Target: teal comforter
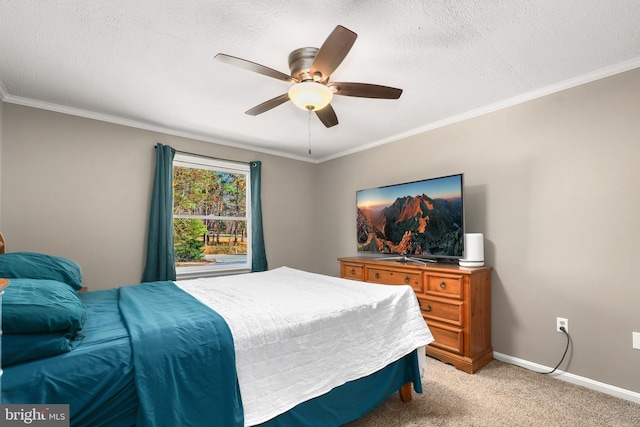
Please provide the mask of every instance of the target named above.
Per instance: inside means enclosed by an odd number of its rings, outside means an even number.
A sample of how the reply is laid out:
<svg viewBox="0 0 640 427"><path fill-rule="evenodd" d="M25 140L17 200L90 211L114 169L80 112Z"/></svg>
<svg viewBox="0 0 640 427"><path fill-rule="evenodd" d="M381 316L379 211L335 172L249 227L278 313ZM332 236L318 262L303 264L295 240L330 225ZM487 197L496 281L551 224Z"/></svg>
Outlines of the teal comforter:
<svg viewBox="0 0 640 427"><path fill-rule="evenodd" d="M241 400L235 366L235 353L231 332L222 317L170 282L152 282L120 288L120 310L130 335L133 353L135 383L140 405L137 416L137 426L222 426L227 427L244 425Z"/></svg>
<svg viewBox="0 0 640 427"><path fill-rule="evenodd" d="M103 291L88 292L80 295L88 310L88 320L82 332L84 337L73 351L52 357L34 360L5 368L2 378L2 403L41 404L69 404L72 427L189 426L243 426L244 421L235 365L235 354L233 340L226 322L216 313L170 282L154 282Z"/></svg>

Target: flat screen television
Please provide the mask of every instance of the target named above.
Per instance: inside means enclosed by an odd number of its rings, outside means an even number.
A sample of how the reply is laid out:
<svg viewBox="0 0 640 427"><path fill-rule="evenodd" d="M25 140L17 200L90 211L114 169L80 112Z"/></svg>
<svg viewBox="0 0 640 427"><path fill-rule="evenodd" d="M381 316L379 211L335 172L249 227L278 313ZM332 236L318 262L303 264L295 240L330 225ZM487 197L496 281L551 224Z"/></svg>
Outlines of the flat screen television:
<svg viewBox="0 0 640 427"><path fill-rule="evenodd" d="M357 211L357 251L377 254L387 254L399 261L441 261L462 259L464 255L464 194L463 173L459 174L357 191L356 195Z"/></svg>

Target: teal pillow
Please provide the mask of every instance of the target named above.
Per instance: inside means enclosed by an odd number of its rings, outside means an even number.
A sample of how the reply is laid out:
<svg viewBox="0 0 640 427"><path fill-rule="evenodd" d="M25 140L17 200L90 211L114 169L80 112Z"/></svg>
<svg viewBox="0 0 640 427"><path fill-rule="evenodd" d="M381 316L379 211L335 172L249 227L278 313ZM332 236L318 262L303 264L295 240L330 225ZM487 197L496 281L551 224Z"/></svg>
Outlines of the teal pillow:
<svg viewBox="0 0 640 427"><path fill-rule="evenodd" d="M13 252L0 255L0 277L7 278L20 278L43 279L56 280L67 284L76 290L81 289L82 278L81 269L77 263L67 258L38 253L28 252Z"/></svg>
<svg viewBox="0 0 640 427"><path fill-rule="evenodd" d="M5 289L5 293L2 299L2 324L3 332L9 334L22 334L60 332L75 332L81 330L87 318L87 310L74 289L64 283L53 280L16 278L10 280L10 284Z"/></svg>
<svg viewBox="0 0 640 427"><path fill-rule="evenodd" d="M75 346L81 337L75 333L66 333L31 334L5 334L2 338L2 366L5 367L33 360L50 357L71 351Z"/></svg>

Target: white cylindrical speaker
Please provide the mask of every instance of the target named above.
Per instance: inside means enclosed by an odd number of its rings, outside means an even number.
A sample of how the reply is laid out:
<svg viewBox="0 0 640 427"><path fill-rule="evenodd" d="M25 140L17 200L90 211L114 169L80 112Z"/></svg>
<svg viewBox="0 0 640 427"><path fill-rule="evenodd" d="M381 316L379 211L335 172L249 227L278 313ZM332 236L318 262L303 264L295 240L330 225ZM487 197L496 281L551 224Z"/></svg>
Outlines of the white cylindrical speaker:
<svg viewBox="0 0 640 427"><path fill-rule="evenodd" d="M466 267L480 267L484 265L484 254L483 233L466 233L464 237L464 244L465 258L459 260L459 265Z"/></svg>

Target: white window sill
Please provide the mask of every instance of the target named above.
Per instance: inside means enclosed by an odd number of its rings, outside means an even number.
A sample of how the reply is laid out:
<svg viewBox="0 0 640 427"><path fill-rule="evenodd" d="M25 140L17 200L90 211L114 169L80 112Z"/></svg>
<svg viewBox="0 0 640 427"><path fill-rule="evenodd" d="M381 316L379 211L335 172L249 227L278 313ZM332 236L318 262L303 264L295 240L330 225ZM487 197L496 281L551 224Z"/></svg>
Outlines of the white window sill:
<svg viewBox="0 0 640 427"><path fill-rule="evenodd" d="M200 268L181 267L176 269L176 280L184 280L207 277L211 277L231 275L250 273L251 269L248 267L228 268L222 269Z"/></svg>

